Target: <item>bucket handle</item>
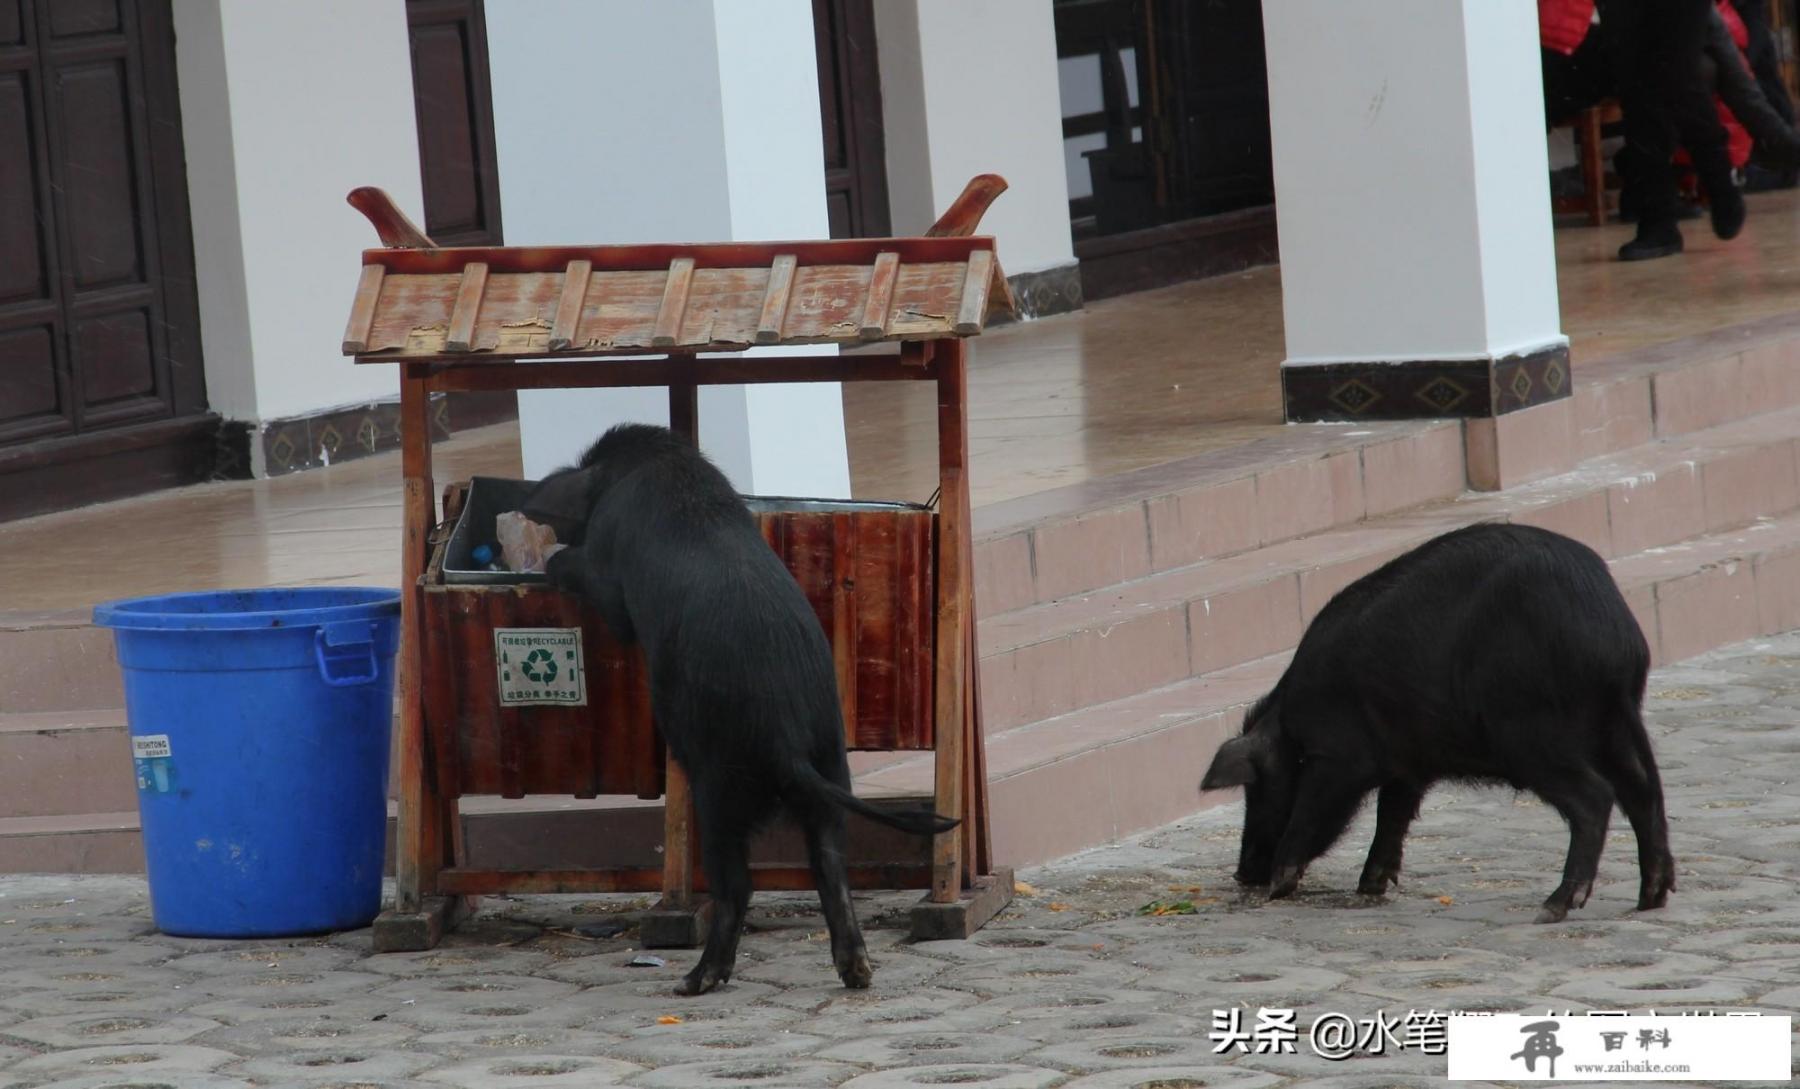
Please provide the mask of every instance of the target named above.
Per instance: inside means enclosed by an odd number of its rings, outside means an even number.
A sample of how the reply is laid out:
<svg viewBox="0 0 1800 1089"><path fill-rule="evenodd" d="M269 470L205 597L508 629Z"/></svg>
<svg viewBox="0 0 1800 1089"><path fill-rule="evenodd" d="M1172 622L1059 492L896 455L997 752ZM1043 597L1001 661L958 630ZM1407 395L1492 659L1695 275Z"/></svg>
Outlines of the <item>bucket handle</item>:
<svg viewBox="0 0 1800 1089"><path fill-rule="evenodd" d="M315 655L321 679L328 685L335 687L351 687L375 681L379 670L373 638L373 625L358 621L323 625L315 634Z"/></svg>

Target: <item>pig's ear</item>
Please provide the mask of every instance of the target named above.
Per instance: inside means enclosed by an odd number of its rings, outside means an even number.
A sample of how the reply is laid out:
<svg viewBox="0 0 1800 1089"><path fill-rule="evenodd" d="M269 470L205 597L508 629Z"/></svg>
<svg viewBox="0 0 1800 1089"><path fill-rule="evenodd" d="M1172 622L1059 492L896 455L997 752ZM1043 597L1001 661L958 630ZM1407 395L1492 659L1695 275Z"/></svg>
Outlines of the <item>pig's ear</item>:
<svg viewBox="0 0 1800 1089"><path fill-rule="evenodd" d="M1268 743L1266 736L1258 732L1232 738L1221 745L1200 784L1201 790L1216 790L1245 785L1254 781L1259 773L1259 763Z"/></svg>

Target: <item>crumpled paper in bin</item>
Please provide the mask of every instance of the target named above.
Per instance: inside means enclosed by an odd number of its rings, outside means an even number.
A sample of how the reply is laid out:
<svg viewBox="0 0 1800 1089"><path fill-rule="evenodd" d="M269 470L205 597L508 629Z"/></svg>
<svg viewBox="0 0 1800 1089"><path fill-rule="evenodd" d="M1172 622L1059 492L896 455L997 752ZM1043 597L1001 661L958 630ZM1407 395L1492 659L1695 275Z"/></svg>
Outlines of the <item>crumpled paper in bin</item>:
<svg viewBox="0 0 1800 1089"><path fill-rule="evenodd" d="M496 519L496 536L502 550L503 561L508 570L517 573L543 573L549 557L568 546L556 542L554 530L550 527L533 522L521 512L512 511L499 514Z"/></svg>

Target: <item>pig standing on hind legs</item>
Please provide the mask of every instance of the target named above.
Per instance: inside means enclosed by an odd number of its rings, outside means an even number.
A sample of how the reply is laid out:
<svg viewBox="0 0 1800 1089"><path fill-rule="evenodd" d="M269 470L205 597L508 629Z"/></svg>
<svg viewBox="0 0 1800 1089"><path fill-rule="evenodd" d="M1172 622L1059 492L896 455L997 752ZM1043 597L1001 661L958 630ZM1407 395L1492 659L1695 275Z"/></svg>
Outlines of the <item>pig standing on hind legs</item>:
<svg viewBox="0 0 1800 1089"><path fill-rule="evenodd" d="M1247 713L1242 734L1221 746L1201 784L1203 791L1243 785L1247 807L1236 879L1247 886L1267 886L1273 900L1293 894L1308 864L1339 839L1370 791L1378 791L1376 832L1358 889L1377 896L1399 880L1403 840L1427 790L1440 779L1505 785L1534 793L1558 811L1570 827L1570 845L1561 882L1545 901L1536 921L1558 922L1589 899L1615 801L1630 820L1638 845L1641 910L1661 908L1676 885L1659 775L1640 711L1649 667L1648 645L1601 557L1577 541L1532 527L1482 524L1444 534L1340 590L1313 621L1276 687Z"/></svg>
<svg viewBox="0 0 1800 1089"><path fill-rule="evenodd" d="M620 643L642 645L649 671L652 712L670 753L691 779L704 869L715 910L705 950L677 993L697 995L729 982L751 892L748 840L756 829L782 812L802 825L839 976L847 988L869 987L873 973L851 902L846 856L846 810L920 836L945 831L958 822L929 812L898 812L873 807L853 795L832 649L801 587L762 537L746 505L723 474L689 443L666 428L628 424L607 431L574 466L540 482L521 508L529 519L551 527L564 547L545 565L548 581L591 602Z"/></svg>

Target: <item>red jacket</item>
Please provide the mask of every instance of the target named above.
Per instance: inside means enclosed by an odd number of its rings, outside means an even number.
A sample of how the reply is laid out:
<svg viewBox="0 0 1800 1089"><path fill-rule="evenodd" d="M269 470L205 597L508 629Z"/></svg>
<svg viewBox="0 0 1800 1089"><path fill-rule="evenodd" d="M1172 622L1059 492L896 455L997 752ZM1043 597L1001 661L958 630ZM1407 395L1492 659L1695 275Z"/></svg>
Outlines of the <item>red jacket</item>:
<svg viewBox="0 0 1800 1089"><path fill-rule="evenodd" d="M1538 0L1538 14L1540 26L1540 40L1542 48L1566 55L1574 54L1589 32L1595 9L1595 0Z"/></svg>

